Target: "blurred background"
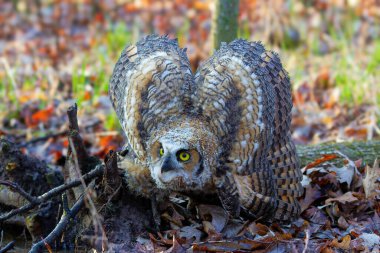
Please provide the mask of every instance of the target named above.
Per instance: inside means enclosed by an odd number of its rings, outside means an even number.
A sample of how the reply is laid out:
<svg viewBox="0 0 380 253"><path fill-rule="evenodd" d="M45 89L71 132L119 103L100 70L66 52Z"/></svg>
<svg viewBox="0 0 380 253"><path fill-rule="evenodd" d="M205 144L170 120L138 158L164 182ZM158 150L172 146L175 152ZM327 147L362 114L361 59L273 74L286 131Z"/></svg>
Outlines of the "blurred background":
<svg viewBox="0 0 380 253"><path fill-rule="evenodd" d="M213 52L210 34L214 4L214 0L176 0L170 1L148 0L108 0L102 1L36 0L24 1L0 1L0 137L5 136L20 145L26 153L32 154L54 165L62 165L68 144L65 135L67 127L66 112L68 106L76 102L79 107L79 123L90 153L103 157L111 149L118 149L124 141L119 124L107 96L108 82L114 65L124 47L151 33L166 34L173 38L177 37L182 48L186 46L193 70ZM267 49L277 51L292 80L294 106L293 115L293 137L298 145L335 141L379 139L380 130L380 0L240 0L239 27L239 37L263 42Z"/></svg>

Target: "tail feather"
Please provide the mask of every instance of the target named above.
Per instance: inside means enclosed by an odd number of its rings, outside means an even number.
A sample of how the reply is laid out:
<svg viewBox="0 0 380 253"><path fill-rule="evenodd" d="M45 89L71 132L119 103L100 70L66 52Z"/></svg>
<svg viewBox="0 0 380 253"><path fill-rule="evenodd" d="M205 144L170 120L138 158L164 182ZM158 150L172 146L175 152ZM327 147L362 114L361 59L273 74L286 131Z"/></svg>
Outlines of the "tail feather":
<svg viewBox="0 0 380 253"><path fill-rule="evenodd" d="M299 160L297 156L295 146L288 136L284 142L280 143L268 157L271 162L277 187L278 204L275 215L275 219L279 220L288 221L294 220L300 213L300 206L297 197L300 197L303 193L303 189L301 184L302 174L299 168Z"/></svg>

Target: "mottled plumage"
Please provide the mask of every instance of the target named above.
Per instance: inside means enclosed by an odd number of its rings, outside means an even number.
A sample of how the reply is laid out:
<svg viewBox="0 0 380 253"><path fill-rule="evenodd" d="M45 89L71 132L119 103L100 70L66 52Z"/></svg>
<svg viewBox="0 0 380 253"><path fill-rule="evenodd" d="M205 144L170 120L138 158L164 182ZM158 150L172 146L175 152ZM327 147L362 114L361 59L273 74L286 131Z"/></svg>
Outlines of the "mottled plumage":
<svg viewBox="0 0 380 253"><path fill-rule="evenodd" d="M120 163L126 170L126 176L130 188L143 195L164 194L173 191L199 193L217 193L225 209L237 216L241 207L255 217L269 220L290 221L299 215L300 209L297 199L302 193L302 187L300 183L302 177L294 145L290 137L290 128L292 103L289 78L276 54L265 50L261 44L240 39L224 45L210 58L200 66L195 75L191 71L189 62L184 49L179 49L177 40L152 35L125 49L115 67L111 80L109 94L121 124L127 136L131 154Z"/></svg>

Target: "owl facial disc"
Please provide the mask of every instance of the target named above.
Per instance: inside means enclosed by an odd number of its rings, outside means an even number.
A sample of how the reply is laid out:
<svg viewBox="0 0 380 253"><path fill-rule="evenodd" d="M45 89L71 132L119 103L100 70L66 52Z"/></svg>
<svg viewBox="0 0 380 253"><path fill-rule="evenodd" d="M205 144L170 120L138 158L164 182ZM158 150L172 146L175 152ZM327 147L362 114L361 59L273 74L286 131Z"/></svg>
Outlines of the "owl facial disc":
<svg viewBox="0 0 380 253"><path fill-rule="evenodd" d="M168 189L184 192L189 191L195 191L203 189L206 185L210 185L212 182L209 159L204 159L205 155L205 151L204 142L201 137L204 136L194 131L192 127L188 126L183 128L172 128L167 131L162 131L163 134L156 137L152 142L150 150L150 164L149 162L152 177L159 188ZM208 153L206 158L210 158Z"/></svg>

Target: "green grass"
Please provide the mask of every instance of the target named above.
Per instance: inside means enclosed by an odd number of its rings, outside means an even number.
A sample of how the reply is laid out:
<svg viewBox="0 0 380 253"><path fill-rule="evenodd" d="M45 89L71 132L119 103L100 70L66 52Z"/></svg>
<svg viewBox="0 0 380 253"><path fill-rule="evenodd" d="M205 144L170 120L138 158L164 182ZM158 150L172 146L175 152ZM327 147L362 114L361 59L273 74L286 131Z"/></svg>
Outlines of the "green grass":
<svg viewBox="0 0 380 253"><path fill-rule="evenodd" d="M320 52L320 43L319 39L320 31L306 31L307 27L301 25L302 21L291 15L301 35L301 44L296 48L291 47L285 41L280 45L282 60L285 67L289 70L293 83L296 87L305 81L309 83L314 82L312 74L317 74L321 68L328 66L336 85L341 91L341 102L353 106L365 102L376 103L380 106L380 86L379 82L380 78L380 39L372 43L373 50L367 52L368 48L356 48L352 43L355 32L353 24L359 18L353 13L346 13L343 18L341 29L337 30L330 22L327 27L328 33L335 46L333 50L324 56ZM90 102L96 102L98 97L107 94L110 76L114 65L119 57L122 50L128 45L134 43L132 32L122 21L113 25L109 31L98 35L96 44L88 52L78 53L80 60L72 69L72 83L73 95L79 106L84 102L85 88L86 84L90 84L93 88L93 98ZM1 102L6 99L17 105L18 102L8 76L5 73L0 81L0 110L5 110L7 106ZM20 86L20 90L33 90L38 79L38 73L26 78ZM238 38L253 39L248 22L242 22L238 31ZM186 41L190 27L190 22L188 19L176 34L180 43ZM119 125L116 117L114 113L106 116L105 125L106 129L116 129ZM263 41L268 49L274 48L267 41ZM359 49L363 59L357 59L356 54ZM255 34L255 39L260 39L261 34ZM289 58L293 59L291 63L286 62ZM294 11L292 6L290 12Z"/></svg>
<svg viewBox="0 0 380 253"><path fill-rule="evenodd" d="M250 36L249 26L248 22L246 22L242 23L239 27L238 32L238 38L242 38L248 40L250 40L251 34Z"/></svg>
<svg viewBox="0 0 380 253"><path fill-rule="evenodd" d="M367 72L371 74L378 74L380 71L380 40L378 40L377 42L376 40L374 51L371 56L370 59L370 60L367 66ZM380 84L379 85L380 87Z"/></svg>
<svg viewBox="0 0 380 253"><path fill-rule="evenodd" d="M115 24L112 30L106 33L105 37L105 41L107 48L107 54L112 56L116 54L118 56L125 47L133 43L132 38L132 33L128 29L125 23L120 23L122 22Z"/></svg>
<svg viewBox="0 0 380 253"><path fill-rule="evenodd" d="M85 92L86 78L86 72L85 74L86 66L86 59L83 60L81 68L77 69L74 66L72 73L72 82L73 96L76 98L78 106L80 106L83 100Z"/></svg>
<svg viewBox="0 0 380 253"><path fill-rule="evenodd" d="M289 71L292 78L293 84L296 88L304 82L312 84L321 69L327 67L334 83L340 90L340 102L351 106L355 106L364 103L375 104L380 106L380 84L375 80L380 80L380 39L367 44L363 47L359 47L353 43L357 40L353 24L359 20L358 16L353 12L346 12L342 17L340 29L337 29L331 22L327 24L327 37L332 46L328 52L324 54L321 53L320 31L307 31L301 24L299 27L302 41L300 47L294 49L290 48L284 43L281 44L281 53L284 64ZM294 17L293 23L302 23Z"/></svg>
<svg viewBox="0 0 380 253"><path fill-rule="evenodd" d="M108 130L116 129L121 130L121 128L118 120L115 113L111 113L113 114L108 114L104 123L105 128Z"/></svg>

